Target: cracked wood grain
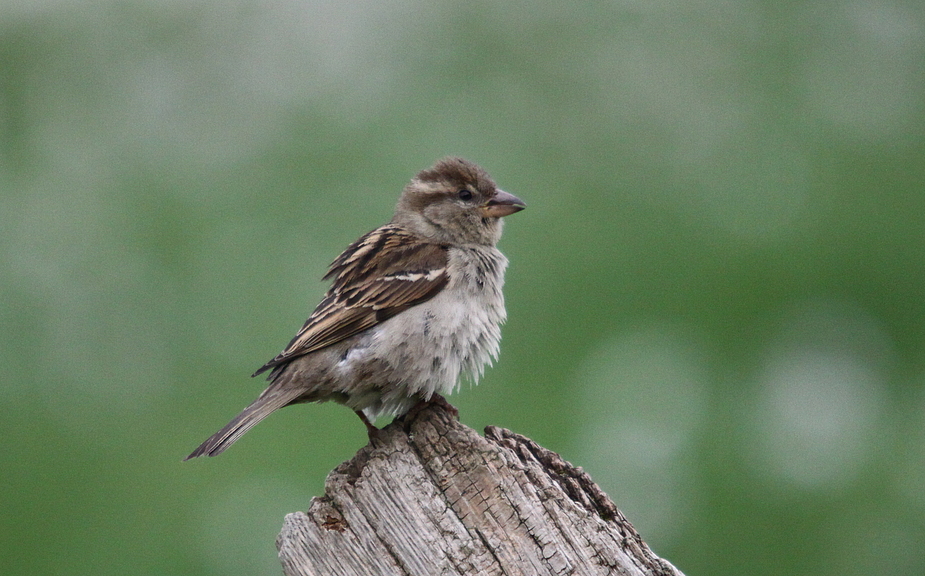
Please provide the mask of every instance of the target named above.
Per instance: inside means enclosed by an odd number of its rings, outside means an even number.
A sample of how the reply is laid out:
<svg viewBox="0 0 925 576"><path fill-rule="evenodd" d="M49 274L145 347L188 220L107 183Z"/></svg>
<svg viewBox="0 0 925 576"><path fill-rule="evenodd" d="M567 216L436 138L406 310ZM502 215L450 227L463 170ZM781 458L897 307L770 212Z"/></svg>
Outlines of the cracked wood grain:
<svg viewBox="0 0 925 576"><path fill-rule="evenodd" d="M379 438L329 474L324 496L313 499L308 511L288 514L276 543L286 576L378 576L569 575L684 576L668 562L655 556L626 518L586 473L525 437L497 427L488 427L484 437L457 421L440 405L432 405L383 429Z"/></svg>

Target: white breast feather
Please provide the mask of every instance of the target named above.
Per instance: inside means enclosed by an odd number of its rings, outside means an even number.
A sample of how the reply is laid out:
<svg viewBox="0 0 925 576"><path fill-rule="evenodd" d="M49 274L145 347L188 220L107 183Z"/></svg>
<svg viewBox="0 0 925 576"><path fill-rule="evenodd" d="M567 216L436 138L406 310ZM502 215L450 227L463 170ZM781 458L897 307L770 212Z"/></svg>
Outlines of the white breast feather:
<svg viewBox="0 0 925 576"><path fill-rule="evenodd" d="M507 259L495 248L481 246L450 249L450 269L454 271L447 286L433 299L409 309L388 320L372 331L370 345L361 356L384 358L391 368L388 382L382 398L366 410L370 416L407 409L409 396L421 396L428 398L434 393L448 394L459 385L460 377L466 376L476 383L487 365L497 358L500 346L500 328L506 317L502 290Z"/></svg>

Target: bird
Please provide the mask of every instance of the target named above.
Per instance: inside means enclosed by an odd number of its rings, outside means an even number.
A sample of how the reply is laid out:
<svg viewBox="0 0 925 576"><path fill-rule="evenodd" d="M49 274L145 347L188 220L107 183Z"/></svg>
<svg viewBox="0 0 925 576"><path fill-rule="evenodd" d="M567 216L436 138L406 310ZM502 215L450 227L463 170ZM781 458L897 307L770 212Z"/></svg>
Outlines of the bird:
<svg viewBox="0 0 925 576"><path fill-rule="evenodd" d="M502 289L508 260L496 247L502 233L503 218L526 208L524 201L500 189L482 167L459 157L446 157L418 173L403 189L390 222L360 237L333 261L323 279L332 283L319 304L284 350L257 370L253 376L268 372L268 386L249 406L184 459L218 455L275 410L296 403L335 401L350 408L361 418L371 437L379 430L372 424L380 416L401 416L421 402L445 401L442 396L455 390L464 376L476 383L486 367L498 358L501 324L507 319Z"/></svg>

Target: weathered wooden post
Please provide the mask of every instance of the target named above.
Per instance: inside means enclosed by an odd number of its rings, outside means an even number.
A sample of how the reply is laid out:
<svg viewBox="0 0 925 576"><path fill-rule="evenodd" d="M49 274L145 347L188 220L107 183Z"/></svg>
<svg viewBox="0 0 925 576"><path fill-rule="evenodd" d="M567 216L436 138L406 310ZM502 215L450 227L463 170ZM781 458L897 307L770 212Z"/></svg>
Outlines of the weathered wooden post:
<svg viewBox="0 0 925 576"><path fill-rule="evenodd" d="M587 474L529 439L500 428L488 427L484 437L462 424L440 405L432 405L384 428L376 441L361 449L353 459L340 465L327 478L325 495L313 499L308 511L288 514L276 543L286 576L307 575L379 576L478 575L635 575L684 576L668 562L654 555L625 517Z"/></svg>

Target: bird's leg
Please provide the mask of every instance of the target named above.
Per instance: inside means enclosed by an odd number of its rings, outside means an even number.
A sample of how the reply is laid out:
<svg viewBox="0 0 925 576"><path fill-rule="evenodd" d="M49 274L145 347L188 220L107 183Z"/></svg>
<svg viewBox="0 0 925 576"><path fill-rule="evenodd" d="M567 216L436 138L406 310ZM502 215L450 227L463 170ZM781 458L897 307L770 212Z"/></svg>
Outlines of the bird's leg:
<svg viewBox="0 0 925 576"><path fill-rule="evenodd" d="M459 420L459 413L458 409L449 403L444 396L434 393L430 399L429 404L437 405L447 412L453 417L457 420Z"/></svg>
<svg viewBox="0 0 925 576"><path fill-rule="evenodd" d="M373 425L367 417L364 412L358 410L354 410L355 414L359 417L365 426L367 430L368 436L371 441L378 438L380 434L381 430Z"/></svg>
<svg viewBox="0 0 925 576"><path fill-rule="evenodd" d="M458 421L459 417L458 409L451 405L442 395L434 393L429 400L420 399L406 414L401 417L403 422L409 422L415 419L421 411L430 406L437 406L449 414Z"/></svg>

